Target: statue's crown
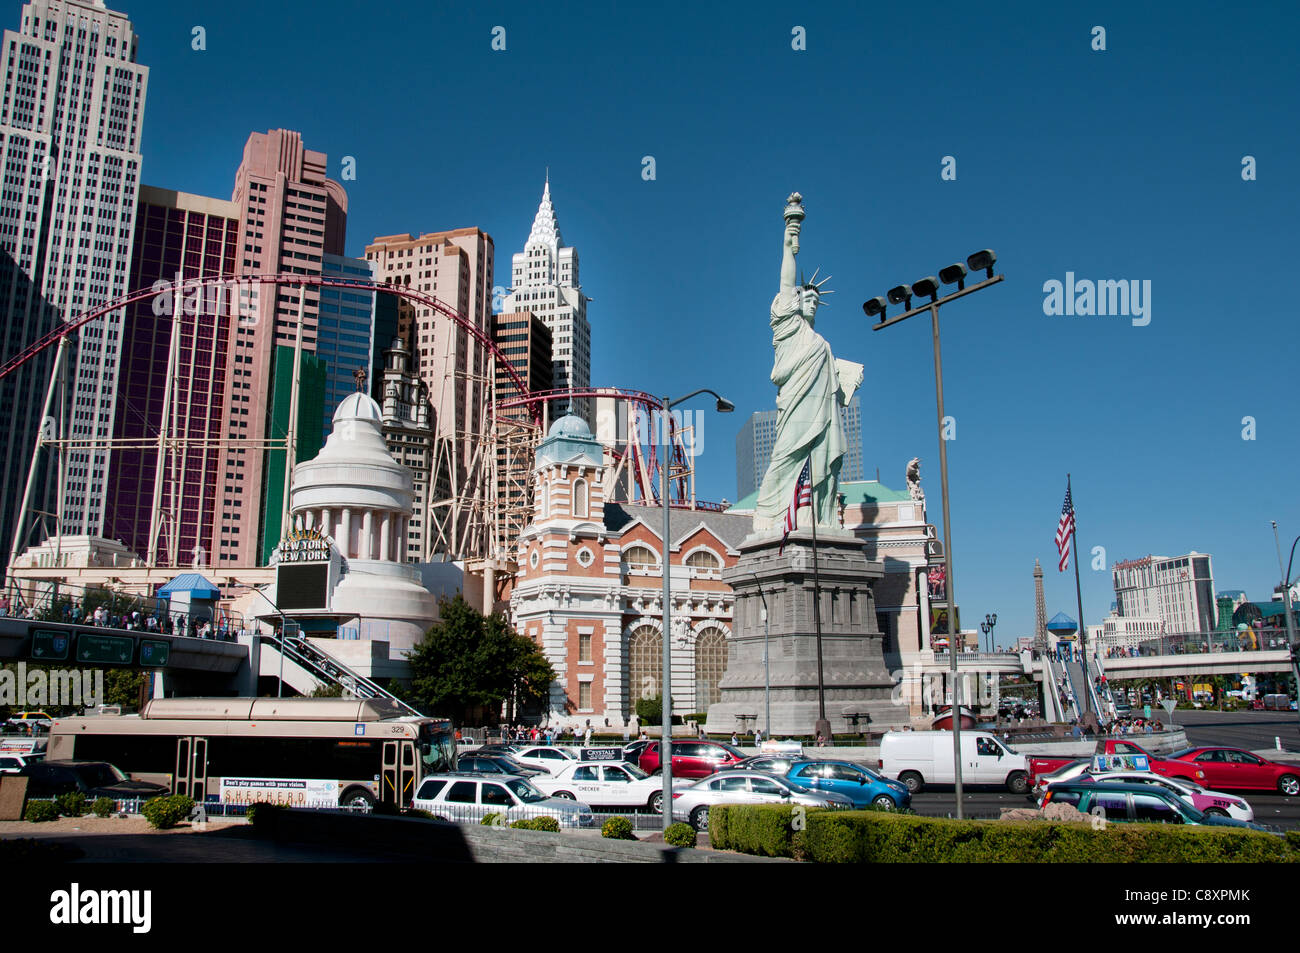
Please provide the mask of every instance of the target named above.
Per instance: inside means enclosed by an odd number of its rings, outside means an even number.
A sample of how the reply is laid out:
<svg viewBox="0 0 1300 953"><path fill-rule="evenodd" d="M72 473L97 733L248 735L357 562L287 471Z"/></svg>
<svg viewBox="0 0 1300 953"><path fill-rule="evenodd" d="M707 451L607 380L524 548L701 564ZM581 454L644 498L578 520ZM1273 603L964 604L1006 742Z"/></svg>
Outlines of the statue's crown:
<svg viewBox="0 0 1300 953"><path fill-rule="evenodd" d="M819 297L819 301L827 295L835 293L832 289L827 289L823 290L823 286L833 277L829 275L820 282L816 280L820 269L819 268L814 271L814 275L805 283L802 273L800 273L799 284L802 288L816 292Z"/></svg>

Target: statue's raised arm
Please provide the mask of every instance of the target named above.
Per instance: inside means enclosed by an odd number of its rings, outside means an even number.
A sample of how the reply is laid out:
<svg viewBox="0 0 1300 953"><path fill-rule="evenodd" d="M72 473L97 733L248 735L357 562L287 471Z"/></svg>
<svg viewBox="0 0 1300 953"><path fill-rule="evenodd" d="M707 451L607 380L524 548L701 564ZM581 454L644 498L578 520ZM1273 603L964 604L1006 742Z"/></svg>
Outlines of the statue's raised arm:
<svg viewBox="0 0 1300 953"><path fill-rule="evenodd" d="M784 245L781 271L780 290L784 293L794 289L796 282L796 265L795 258L799 251L799 235L805 214L800 193L794 191L788 198L784 216L785 220Z"/></svg>

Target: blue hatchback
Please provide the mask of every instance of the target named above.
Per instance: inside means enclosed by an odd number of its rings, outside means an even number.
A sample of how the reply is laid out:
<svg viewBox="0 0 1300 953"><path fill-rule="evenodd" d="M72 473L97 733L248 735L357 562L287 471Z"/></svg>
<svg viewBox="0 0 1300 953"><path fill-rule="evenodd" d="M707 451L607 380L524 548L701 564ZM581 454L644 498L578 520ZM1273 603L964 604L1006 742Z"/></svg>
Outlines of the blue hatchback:
<svg viewBox="0 0 1300 953"><path fill-rule="evenodd" d="M911 794L905 784L884 777L855 763L843 761L803 761L794 762L784 776L794 784L814 790L829 791L846 796L858 807L872 805L889 809L899 809L910 807Z"/></svg>

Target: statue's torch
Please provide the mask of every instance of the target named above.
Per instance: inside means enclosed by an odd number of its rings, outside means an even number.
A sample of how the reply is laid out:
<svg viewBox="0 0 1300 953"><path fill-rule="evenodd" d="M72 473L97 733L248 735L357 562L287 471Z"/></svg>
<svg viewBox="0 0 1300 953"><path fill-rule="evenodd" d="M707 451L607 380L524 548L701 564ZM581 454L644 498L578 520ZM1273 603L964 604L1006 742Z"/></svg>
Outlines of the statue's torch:
<svg viewBox="0 0 1300 953"><path fill-rule="evenodd" d="M802 197L800 193L794 191L788 198L784 213L784 217L787 227L793 222L802 223L806 213L802 203ZM797 255L799 251L798 235L796 233L791 242L791 250L793 254Z"/></svg>

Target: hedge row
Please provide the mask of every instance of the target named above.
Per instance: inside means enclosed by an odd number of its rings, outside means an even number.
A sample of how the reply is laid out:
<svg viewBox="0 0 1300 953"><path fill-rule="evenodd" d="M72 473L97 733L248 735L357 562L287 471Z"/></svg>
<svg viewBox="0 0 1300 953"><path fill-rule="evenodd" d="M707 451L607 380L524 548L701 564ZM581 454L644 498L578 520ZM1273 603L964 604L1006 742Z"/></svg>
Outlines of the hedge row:
<svg viewBox="0 0 1300 953"><path fill-rule="evenodd" d="M970 821L896 815L885 812L802 810L788 806L716 806L710 810L710 842L716 848L764 856L788 857L822 863L989 863L1006 862L1255 863L1300 862L1300 838L1293 831L1285 838L1263 833L1198 829L1149 824L1112 824L1098 831L1086 823Z"/></svg>

